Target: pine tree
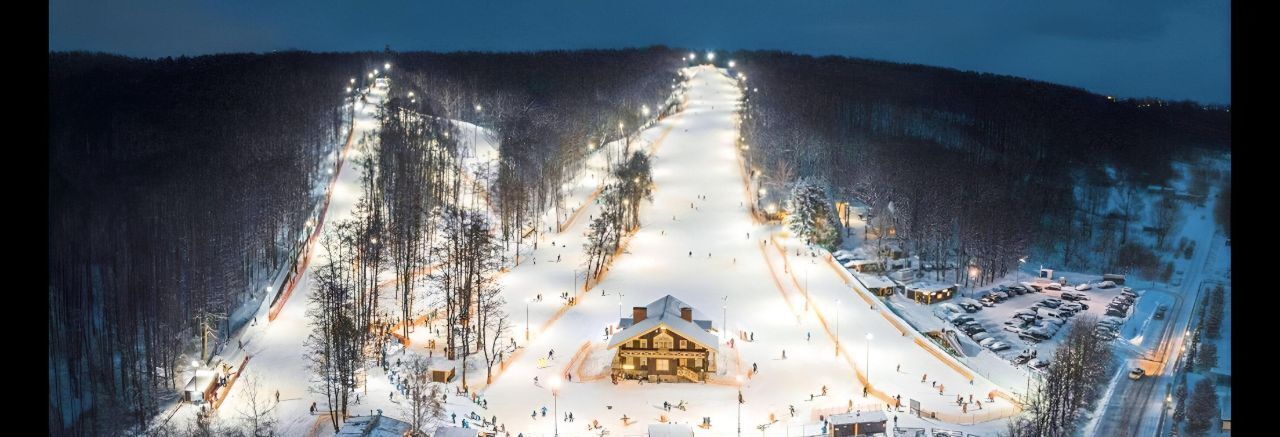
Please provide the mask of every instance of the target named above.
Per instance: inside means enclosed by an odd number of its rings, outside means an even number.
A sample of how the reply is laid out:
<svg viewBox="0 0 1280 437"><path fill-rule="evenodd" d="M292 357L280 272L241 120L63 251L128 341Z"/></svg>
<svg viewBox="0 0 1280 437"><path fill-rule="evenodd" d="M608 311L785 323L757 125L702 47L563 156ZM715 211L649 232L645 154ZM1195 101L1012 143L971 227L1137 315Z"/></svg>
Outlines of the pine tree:
<svg viewBox="0 0 1280 437"><path fill-rule="evenodd" d="M1213 421L1218 416L1217 395L1214 387L1209 378L1199 380L1195 386L1191 397L1190 406L1187 417L1187 427L1188 435L1196 436L1203 435L1209 428Z"/></svg>
<svg viewBox="0 0 1280 437"><path fill-rule="evenodd" d="M1176 402L1173 418L1175 425L1180 423L1185 419L1186 414L1187 391L1185 373L1179 379L1179 383L1175 392Z"/></svg>
<svg viewBox="0 0 1280 437"><path fill-rule="evenodd" d="M839 230L835 224L834 213L827 201L827 196L823 188L816 182L811 179L806 178L800 180L792 189L790 201L790 213L787 218L789 229L808 244L816 244L833 250L841 241Z"/></svg>
<svg viewBox="0 0 1280 437"><path fill-rule="evenodd" d="M1201 371L1207 371L1217 366L1218 357L1216 344L1209 342L1205 342L1207 343L1201 344L1196 358L1197 364Z"/></svg>
<svg viewBox="0 0 1280 437"><path fill-rule="evenodd" d="M1211 339L1215 339L1219 338L1224 308L1224 289L1219 285L1210 296L1208 311L1205 316L1206 318L1205 322L1206 336Z"/></svg>

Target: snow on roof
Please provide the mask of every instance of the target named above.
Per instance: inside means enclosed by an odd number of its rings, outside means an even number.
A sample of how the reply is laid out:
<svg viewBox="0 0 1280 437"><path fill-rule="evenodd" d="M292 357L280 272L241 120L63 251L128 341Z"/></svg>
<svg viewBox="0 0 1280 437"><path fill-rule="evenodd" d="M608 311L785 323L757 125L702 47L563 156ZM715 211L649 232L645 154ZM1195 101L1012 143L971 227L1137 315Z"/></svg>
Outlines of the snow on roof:
<svg viewBox="0 0 1280 437"><path fill-rule="evenodd" d="M878 411L857 412L838 414L829 416L828 421L834 425L844 425L856 423L868 423L883 422L887 421L887 415L882 411Z"/></svg>
<svg viewBox="0 0 1280 437"><path fill-rule="evenodd" d="M940 291L954 287L955 287L955 284L950 284L920 281L913 284L908 289L929 292Z"/></svg>
<svg viewBox="0 0 1280 437"><path fill-rule="evenodd" d="M443 426L436 429L432 437L474 437L478 436L478 430L453 426Z"/></svg>
<svg viewBox="0 0 1280 437"><path fill-rule="evenodd" d="M387 416L354 416L346 421L336 435L339 437L352 437L356 436L369 437L401 437L413 427L410 424ZM375 428L369 429L370 422L376 420ZM473 437L476 435L474 432L469 436Z"/></svg>
<svg viewBox="0 0 1280 437"><path fill-rule="evenodd" d="M620 319L620 326L626 328L613 336L607 348L613 348L660 325L672 330L710 350L718 350L718 343L715 336L711 335L707 330L711 325L697 309L692 310L694 322L687 321L680 317L680 308L693 308L686 303L670 295L666 295L646 306L646 318L638 323L633 323L632 319L628 318Z"/></svg>
<svg viewBox="0 0 1280 437"><path fill-rule="evenodd" d="M879 264L878 260L855 259L844 263L843 265L848 268L853 268L851 267L857 266L875 264Z"/></svg>
<svg viewBox="0 0 1280 437"><path fill-rule="evenodd" d="M863 284L865 288L874 289L889 288L898 287L897 283L884 276L856 275L855 277Z"/></svg>
<svg viewBox="0 0 1280 437"><path fill-rule="evenodd" d="M648 426L648 436L653 437L689 437L693 436L693 431L687 425L669 424L652 424Z"/></svg>

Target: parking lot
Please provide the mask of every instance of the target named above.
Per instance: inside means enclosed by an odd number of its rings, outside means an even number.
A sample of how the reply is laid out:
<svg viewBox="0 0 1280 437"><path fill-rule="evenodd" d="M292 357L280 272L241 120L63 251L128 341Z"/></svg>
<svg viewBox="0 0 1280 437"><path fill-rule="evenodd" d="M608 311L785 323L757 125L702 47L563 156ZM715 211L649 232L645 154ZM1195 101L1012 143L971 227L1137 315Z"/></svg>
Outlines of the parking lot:
<svg viewBox="0 0 1280 437"><path fill-rule="evenodd" d="M1139 305L1143 291L1130 289L1121 285L1103 284L1101 280L1090 281L1088 288L1072 282L1065 286L1043 280L1039 282L1005 283L973 293L978 298L960 297L935 305L934 315L943 320L945 326L957 332L958 341L968 348L980 347L1016 365L1044 367L1072 321L1084 314L1090 314L1109 327L1101 328L1094 334L1109 341L1122 338L1126 323ZM1153 317L1160 312L1157 306L1150 310Z"/></svg>

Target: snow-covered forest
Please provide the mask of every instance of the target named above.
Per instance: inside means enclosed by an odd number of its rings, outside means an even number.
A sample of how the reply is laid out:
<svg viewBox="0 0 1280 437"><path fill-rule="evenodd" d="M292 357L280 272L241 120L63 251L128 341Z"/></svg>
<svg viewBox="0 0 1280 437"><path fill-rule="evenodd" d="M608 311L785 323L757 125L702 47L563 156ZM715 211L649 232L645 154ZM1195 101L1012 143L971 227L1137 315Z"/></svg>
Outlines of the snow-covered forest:
<svg viewBox="0 0 1280 437"><path fill-rule="evenodd" d="M767 192L786 193L802 177L822 181L832 202L852 202L867 207L872 233L900 239L909 251L925 261L977 267L980 285L1007 275L1027 256L1063 267L1137 273L1157 279L1169 266L1157 256L1175 251L1164 238L1177 229L1184 202L1218 208L1222 223L1229 222L1229 189L1217 204L1210 187L1226 185L1230 172L1215 164L1231 147L1231 117L1228 108L1154 99L1117 99L1075 88L1013 77L933 67L837 57L815 57L776 52L730 52L745 80L744 143ZM965 269L954 269L945 280L968 283ZM1166 196L1152 196L1152 186L1169 190ZM1135 240L1134 233L1149 234L1153 242ZM1185 184L1176 194L1170 184Z"/></svg>
<svg viewBox="0 0 1280 437"><path fill-rule="evenodd" d="M976 285L1006 280L1028 256L1063 269L1116 272L1168 282L1175 260L1198 253L1179 228L1193 214L1210 214L1229 236L1231 121L1229 108L1151 99L1115 99L1074 88L1011 77L879 61L770 52L696 53L659 46L643 49L500 53L299 52L145 59L86 53L50 53L48 424L51 435L210 435L335 434L352 416L393 415L419 431L462 423L512 434L549 435L556 423L536 416L545 387L563 408L667 424L670 407L657 419L638 415L654 401L611 374L610 351L598 342L645 318L644 305L671 292L692 306L718 355L719 371L697 376L676 360L694 389L656 391L694 404L712 434L727 435L732 407L718 404L731 385L764 435L825 434L831 414L880 410L904 394L943 422L1014 435L1065 435L1080 426L1078 412L1095 404L1116 367L1112 344L1095 337L1098 319L1074 319L1035 390L1016 391L946 354L835 263L830 251L875 239L940 266L931 279ZM247 364L250 379L215 384L214 406L182 409L201 368ZM1205 370L1215 365L1225 299L1220 291L1208 300L1204 346L1191 345ZM853 238L851 208L861 208L861 238ZM558 394L562 374L577 392L574 399ZM975 416L959 391L989 407ZM1188 403L1211 402L1198 388Z"/></svg>

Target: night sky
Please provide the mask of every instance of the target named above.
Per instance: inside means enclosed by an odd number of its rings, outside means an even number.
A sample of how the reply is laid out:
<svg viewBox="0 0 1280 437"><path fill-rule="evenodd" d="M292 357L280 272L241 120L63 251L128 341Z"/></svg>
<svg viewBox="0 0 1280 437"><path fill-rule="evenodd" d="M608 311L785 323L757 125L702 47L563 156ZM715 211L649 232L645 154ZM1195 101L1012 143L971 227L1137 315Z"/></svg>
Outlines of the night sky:
<svg viewBox="0 0 1280 437"><path fill-rule="evenodd" d="M1065 2L988 1L824 1L575 0L571 1L503 0L444 1L432 0L362 1L352 0L49 0L49 50L89 50L148 57L299 49L313 51L382 50L387 43L395 50L455 51L460 50L503 51L638 47L656 44L703 49L775 49L817 55L834 54L1014 75L1070 85L1122 97L1155 97L1230 104L1230 2L1217 0L1080 0Z"/></svg>

